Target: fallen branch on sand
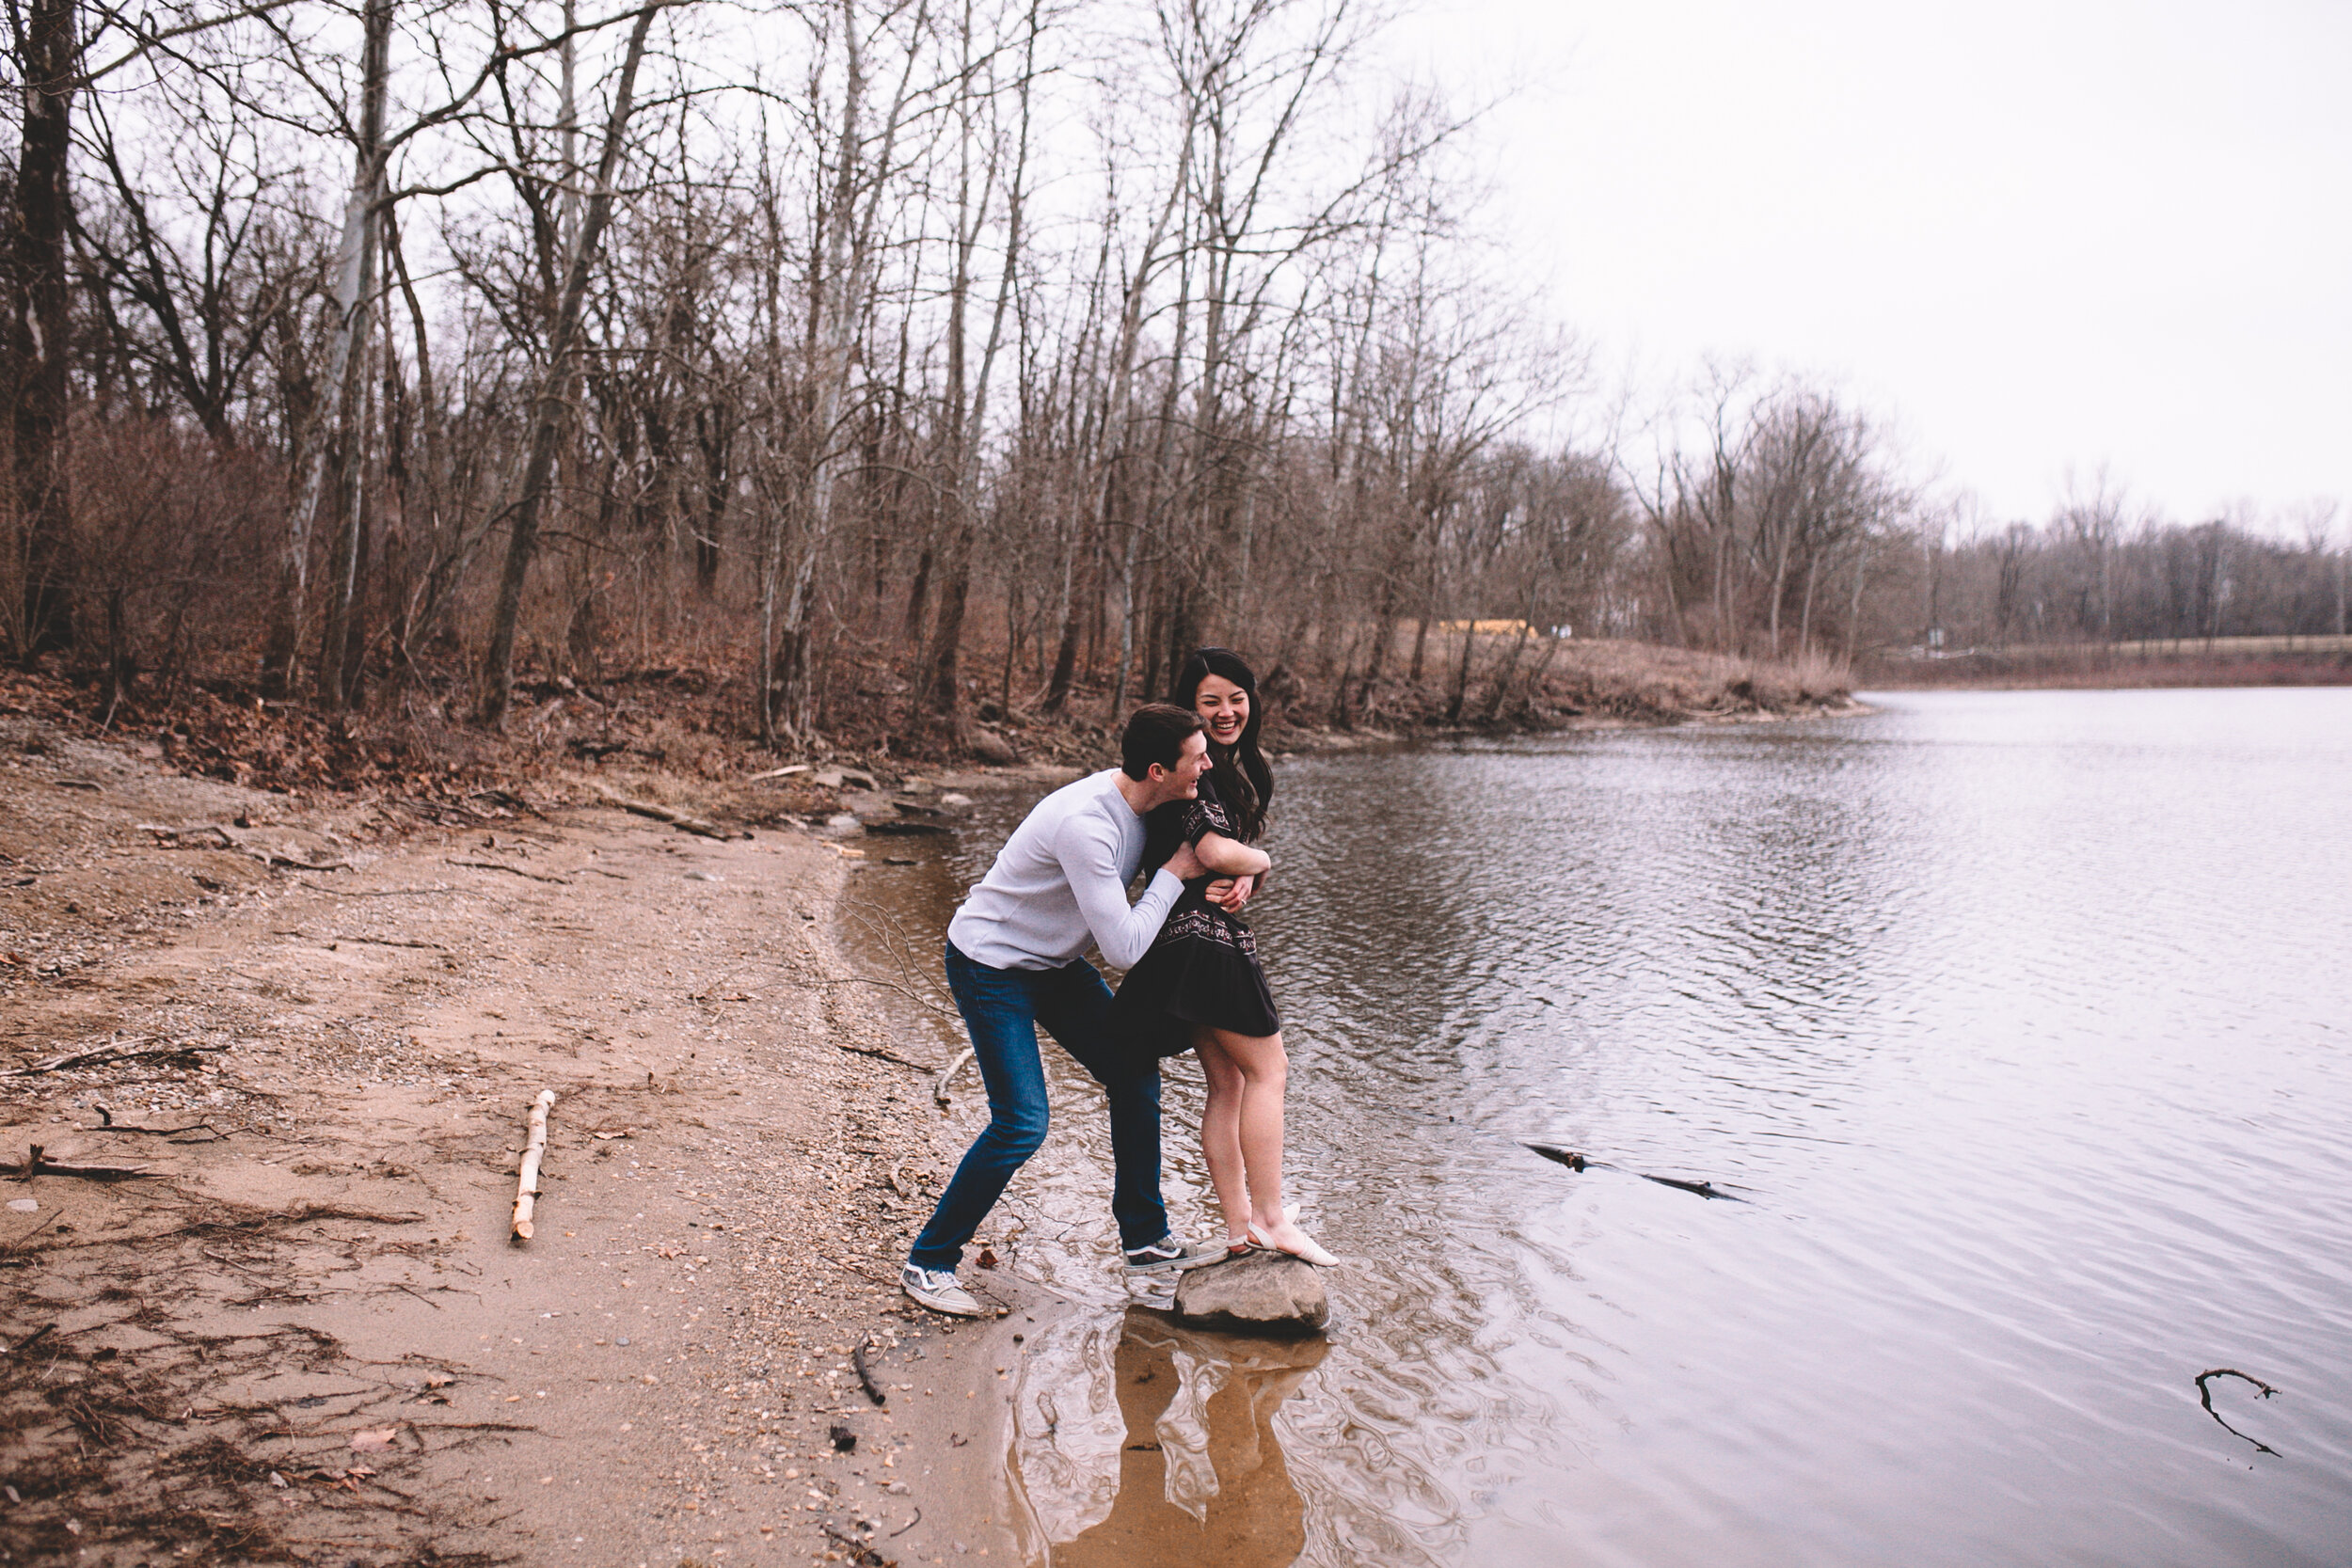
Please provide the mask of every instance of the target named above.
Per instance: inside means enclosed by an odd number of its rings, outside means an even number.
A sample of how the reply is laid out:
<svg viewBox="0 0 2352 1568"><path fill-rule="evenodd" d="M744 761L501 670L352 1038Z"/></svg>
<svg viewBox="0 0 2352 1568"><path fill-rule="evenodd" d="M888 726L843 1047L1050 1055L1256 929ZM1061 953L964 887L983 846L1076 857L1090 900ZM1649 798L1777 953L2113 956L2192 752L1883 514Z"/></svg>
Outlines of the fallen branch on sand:
<svg viewBox="0 0 2352 1568"><path fill-rule="evenodd" d="M17 1179L27 1180L38 1175L52 1175L106 1180L150 1178L155 1174L141 1167L62 1164L47 1161L42 1145L29 1145L28 1156Z"/></svg>
<svg viewBox="0 0 2352 1568"><path fill-rule="evenodd" d="M54 1331L57 1325L54 1321L40 1326L26 1337L13 1345L0 1348L0 1353L11 1356L18 1355Z"/></svg>
<svg viewBox="0 0 2352 1568"><path fill-rule="evenodd" d="M217 847L241 853L273 867L310 871L352 870L349 861L305 859L283 850L262 847L240 837L226 827L210 824L188 828L173 828L163 824L142 823L136 829L152 835L158 847L167 845L177 847L194 847L208 836L216 842Z"/></svg>
<svg viewBox="0 0 2352 1568"><path fill-rule="evenodd" d="M520 1167L518 1188L512 1221L513 1239L517 1242L529 1241L533 1233L532 1211L538 1191L538 1179L548 1133L548 1117L556 1097L552 1089L546 1089L536 1098L530 1118L530 1134Z"/></svg>
<svg viewBox="0 0 2352 1568"><path fill-rule="evenodd" d="M533 880L560 885L569 885L568 879L536 873L507 863L468 859L450 858L446 863L457 866L507 872Z"/></svg>
<svg viewBox="0 0 2352 1568"><path fill-rule="evenodd" d="M850 1053L880 1058L919 1072L930 1072L929 1068L879 1048L856 1046L834 1040L835 1048Z"/></svg>
<svg viewBox="0 0 2352 1568"><path fill-rule="evenodd" d="M79 1068L153 1059L191 1056L226 1051L227 1045L177 1044L127 1052L117 1046L103 1047L62 1057L49 1063L27 1066L14 1069L8 1076L31 1076Z"/></svg>
<svg viewBox="0 0 2352 1568"><path fill-rule="evenodd" d="M173 1137L187 1133L200 1132L211 1133L212 1137L206 1141L217 1141L226 1135L208 1122L201 1121L178 1128L158 1128L115 1122L110 1108L94 1101L92 1104L102 1117L102 1126L84 1131Z"/></svg>
<svg viewBox="0 0 2352 1568"><path fill-rule="evenodd" d="M488 800L495 805L505 805L523 812L543 821L548 820L545 815L519 795L501 788L491 787L473 791L468 796L468 800Z"/></svg>
<svg viewBox="0 0 2352 1568"><path fill-rule="evenodd" d="M973 1048L967 1046L938 1076L933 1085L933 1094L936 1101L944 1105L949 1102L947 1089L950 1082L966 1062L972 1060L975 1053Z"/></svg>
<svg viewBox="0 0 2352 1568"><path fill-rule="evenodd" d="M633 814L668 824L689 832L723 841L752 836L747 832L737 832L656 804L638 801L598 786L596 792L606 803Z"/></svg>
<svg viewBox="0 0 2352 1568"><path fill-rule="evenodd" d="M852 1367L866 1393L876 1406L886 1405L886 1397L868 1369L866 1360L867 1343L862 1340L851 1352Z"/></svg>
<svg viewBox="0 0 2352 1568"><path fill-rule="evenodd" d="M914 1005L946 1020L961 1022L961 1015L944 1007L914 990L884 977L861 975L816 977L801 983L813 988L856 985L877 987L897 992ZM803 930L814 930L813 927L803 927Z"/></svg>

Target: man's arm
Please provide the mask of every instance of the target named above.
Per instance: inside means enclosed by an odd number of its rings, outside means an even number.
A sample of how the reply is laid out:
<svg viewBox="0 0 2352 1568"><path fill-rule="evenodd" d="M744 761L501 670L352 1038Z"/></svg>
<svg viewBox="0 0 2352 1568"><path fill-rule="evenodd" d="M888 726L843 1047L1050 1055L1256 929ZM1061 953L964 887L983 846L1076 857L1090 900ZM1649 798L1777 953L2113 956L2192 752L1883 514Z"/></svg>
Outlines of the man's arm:
<svg viewBox="0 0 2352 1568"><path fill-rule="evenodd" d="M1188 847L1153 875L1141 896L1131 908L1119 874L1117 846L1079 816L1064 824L1054 848L1080 910L1104 958L1116 968L1131 968L1148 949L1182 889L1185 861L1198 864Z"/></svg>

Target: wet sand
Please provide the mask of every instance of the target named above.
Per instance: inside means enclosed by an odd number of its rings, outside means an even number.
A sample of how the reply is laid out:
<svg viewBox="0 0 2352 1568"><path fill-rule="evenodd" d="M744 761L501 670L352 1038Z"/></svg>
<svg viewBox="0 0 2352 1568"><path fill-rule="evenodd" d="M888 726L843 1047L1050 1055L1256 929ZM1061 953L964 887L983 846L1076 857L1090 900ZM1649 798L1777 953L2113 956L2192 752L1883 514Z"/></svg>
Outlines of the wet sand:
<svg viewBox="0 0 2352 1568"><path fill-rule="evenodd" d="M1001 1460L1021 1323L1051 1296L1005 1284L1006 1320L958 1328L902 1304L895 1269L963 1137L930 1103L935 1041L894 1028L833 945L834 903L857 862L804 832L716 842L592 806L576 780L421 813L383 802L301 800L169 775L131 749L12 735L0 768L0 1073L103 1049L117 1059L0 1079L0 1151L147 1168L146 1179L0 1180L0 1469L19 1499L0 1507L0 1561L165 1562L273 1557L332 1563L940 1561L1017 1556ZM543 1087L556 1092L534 1240L513 1246L506 1228L530 1101ZM100 1103L119 1125L199 1129L172 1136L105 1130ZM889 1401L878 1409L861 1388L858 1357Z"/></svg>

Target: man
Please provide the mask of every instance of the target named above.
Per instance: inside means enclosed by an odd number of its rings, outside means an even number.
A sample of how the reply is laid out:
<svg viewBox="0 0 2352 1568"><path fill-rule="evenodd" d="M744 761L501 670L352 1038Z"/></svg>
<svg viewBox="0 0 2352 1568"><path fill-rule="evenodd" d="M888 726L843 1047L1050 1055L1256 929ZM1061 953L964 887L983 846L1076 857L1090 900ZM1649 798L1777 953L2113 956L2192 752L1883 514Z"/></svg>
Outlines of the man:
<svg viewBox="0 0 2352 1568"><path fill-rule="evenodd" d="M1155 1063L1131 1061L1106 1032L1112 991L1083 955L1090 941L1114 967L1131 967L1148 949L1187 879L1203 874L1190 846L1182 847L1131 908L1125 894L1145 851L1145 816L1159 804L1193 797L1210 760L1196 715L1169 705L1146 705L1130 717L1122 737L1120 764L1055 791L1031 811L950 922L945 967L988 1092L992 1118L961 1163L901 1271L903 1291L925 1307L955 1316L980 1317L985 1310L955 1279L962 1250L1017 1170L1044 1141L1049 1111L1036 1029L1041 1025L1103 1085L1107 1096L1115 1169L1113 1207L1130 1275L1161 1275L1213 1261L1223 1255L1172 1238L1160 1193L1159 1080Z"/></svg>

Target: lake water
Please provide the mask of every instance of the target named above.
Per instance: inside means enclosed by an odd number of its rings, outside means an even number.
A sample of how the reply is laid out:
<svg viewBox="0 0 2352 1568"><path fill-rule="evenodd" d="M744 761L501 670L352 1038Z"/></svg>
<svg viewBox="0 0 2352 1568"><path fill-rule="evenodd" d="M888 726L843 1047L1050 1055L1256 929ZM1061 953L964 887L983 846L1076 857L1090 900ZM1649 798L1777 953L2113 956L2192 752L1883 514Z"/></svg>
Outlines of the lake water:
<svg viewBox="0 0 2352 1568"><path fill-rule="evenodd" d="M1058 1053L1057 1131L1008 1209L1013 1264L1074 1302L1031 1331L1006 1461L1033 1560L1058 1563L1579 1564L2344 1564L2352 1550L2352 689L1888 694L1870 716L1791 724L1613 732L1279 763L1274 883L1254 913L1293 1057L1290 1183L1311 1230L1343 1255L1329 1344L1289 1348L1187 1335L1123 1304L1112 1272L1100 1102ZM927 945L1026 801L993 801L950 849L865 879ZM1170 1206L1212 1230L1196 1149L1197 1072L1168 1094ZM1580 1174L1519 1147L1549 1140L1597 1162ZM1713 1182L1714 1199L1642 1176Z"/></svg>

